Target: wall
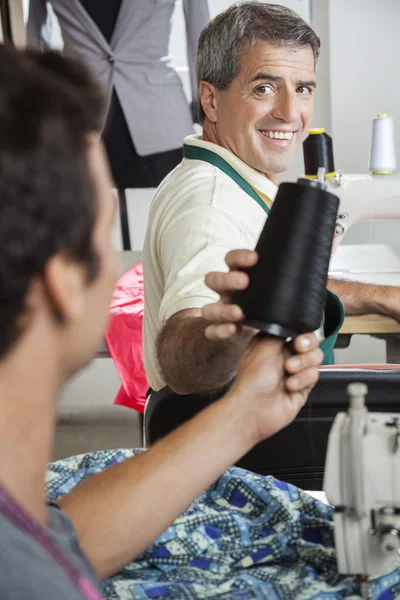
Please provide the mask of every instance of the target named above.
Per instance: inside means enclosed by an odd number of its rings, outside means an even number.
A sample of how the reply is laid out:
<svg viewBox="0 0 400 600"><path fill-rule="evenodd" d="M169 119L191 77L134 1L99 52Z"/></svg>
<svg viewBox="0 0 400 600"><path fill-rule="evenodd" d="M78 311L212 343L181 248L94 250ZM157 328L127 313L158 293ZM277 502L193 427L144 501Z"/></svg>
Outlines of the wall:
<svg viewBox="0 0 400 600"><path fill-rule="evenodd" d="M368 168L369 152L372 118L379 112L387 112L395 119L397 142L400 138L400 81L398 77L400 4L397 0L370 0L366 3L362 0L334 0L329 5L331 101L332 105L332 131L335 141L335 152L338 164L348 172L365 172Z"/></svg>
<svg viewBox="0 0 400 600"><path fill-rule="evenodd" d="M398 25L400 18L400 3L396 0L351 0L329 0L329 31L332 128L336 167L348 173L364 173L368 171L369 153L373 117L379 112L386 112L394 118L396 133L397 148L399 149L400 133L400 81L398 77L399 44ZM400 235L400 221L375 221L361 223L352 228L345 239L345 243L365 243L369 241L377 243L399 243Z"/></svg>

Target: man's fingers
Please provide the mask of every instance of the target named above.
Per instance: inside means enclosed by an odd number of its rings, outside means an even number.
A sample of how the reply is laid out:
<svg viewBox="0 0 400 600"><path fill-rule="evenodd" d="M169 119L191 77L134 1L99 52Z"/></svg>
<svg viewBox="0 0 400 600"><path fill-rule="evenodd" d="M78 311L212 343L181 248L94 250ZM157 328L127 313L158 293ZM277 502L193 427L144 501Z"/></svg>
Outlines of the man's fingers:
<svg viewBox="0 0 400 600"><path fill-rule="evenodd" d="M293 341L293 347L296 353L300 353L299 354L308 352L319 346L319 341L317 337L314 333L305 333L307 334L302 334L296 337Z"/></svg>
<svg viewBox="0 0 400 600"><path fill-rule="evenodd" d="M311 367L288 377L285 382L286 388L289 392L299 392L297 391L312 389L318 381L319 375L319 371L317 367Z"/></svg>
<svg viewBox="0 0 400 600"><path fill-rule="evenodd" d="M218 272L212 272L207 274L205 278L205 282L207 286L221 295L232 292L236 290L242 290L248 287L249 282L249 278L246 273L237 271L231 271L226 273Z"/></svg>
<svg viewBox="0 0 400 600"><path fill-rule="evenodd" d="M258 256L257 252L248 250L233 250L228 253L225 259L226 263L231 270L234 270L254 266L258 260Z"/></svg>
<svg viewBox="0 0 400 600"><path fill-rule="evenodd" d="M202 316L204 319L214 323L224 323L241 321L244 317L242 309L238 305L217 303L204 306L202 310Z"/></svg>
<svg viewBox="0 0 400 600"><path fill-rule="evenodd" d="M294 374L310 367L316 367L320 365L323 359L324 355L320 348L316 348L308 353L296 355L286 359L285 364L285 370L289 373Z"/></svg>

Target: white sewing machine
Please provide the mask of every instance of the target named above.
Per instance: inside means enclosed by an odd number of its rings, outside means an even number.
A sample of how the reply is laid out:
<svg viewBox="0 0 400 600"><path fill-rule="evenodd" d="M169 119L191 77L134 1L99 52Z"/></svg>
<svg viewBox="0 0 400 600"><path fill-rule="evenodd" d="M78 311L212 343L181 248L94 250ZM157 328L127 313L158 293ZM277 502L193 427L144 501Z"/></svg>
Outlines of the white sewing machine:
<svg viewBox="0 0 400 600"><path fill-rule="evenodd" d="M396 156L394 126L392 118L385 113L380 113L373 119L369 166L369 170L373 174L344 174L340 171L331 172L326 175L324 166L333 171L333 149L328 147L333 143L323 128L310 130L310 135L304 142L305 172L315 171L313 176L326 183L327 189L339 197L340 202L333 246L333 251L339 245L350 226L363 219L400 219L400 174L395 173L396 169ZM329 140L325 149L327 156L326 160L322 158L323 140ZM308 150L313 147L313 152L310 157ZM314 142L310 145L310 138L314 138ZM319 140L319 153L315 150L318 145Z"/></svg>
<svg viewBox="0 0 400 600"><path fill-rule="evenodd" d="M347 413L339 413L336 417L329 436L324 483L324 490L330 503L335 507L334 522L334 531L339 573L354 574L369 576L377 576L389 573L399 564L400 536L400 414L380 413L369 413L365 406L365 397L368 390L364 383L353 383L348 386L350 406Z"/></svg>
<svg viewBox="0 0 400 600"><path fill-rule="evenodd" d="M333 246L333 251L340 244L347 230L355 223L361 220L370 218L375 219L400 219L400 174L383 175L355 174L344 175L339 172L335 177L325 179L322 169L318 178L324 180L327 185L327 190L337 195L340 201L339 209Z"/></svg>
<svg viewBox="0 0 400 600"><path fill-rule="evenodd" d="M379 576L391 572L400 562L400 414L380 413L369 413L365 405L365 399L368 389L364 383L352 383L347 389L350 405L347 413L338 413L330 432L325 469L324 490L329 501L334 507L334 533L339 573L365 576L364 588L365 596L368 599L367 576ZM337 195L340 201L333 247L333 251L339 245L350 226L363 219L400 219L400 174L378 174L344 175L339 172L333 177L325 177L325 168L319 168L317 178L326 184L327 190ZM387 152L372 143L371 150L370 169L380 158L378 150L382 153L382 160L386 160L385 154L389 155L390 169L395 168L394 144ZM384 164L379 170L389 171Z"/></svg>

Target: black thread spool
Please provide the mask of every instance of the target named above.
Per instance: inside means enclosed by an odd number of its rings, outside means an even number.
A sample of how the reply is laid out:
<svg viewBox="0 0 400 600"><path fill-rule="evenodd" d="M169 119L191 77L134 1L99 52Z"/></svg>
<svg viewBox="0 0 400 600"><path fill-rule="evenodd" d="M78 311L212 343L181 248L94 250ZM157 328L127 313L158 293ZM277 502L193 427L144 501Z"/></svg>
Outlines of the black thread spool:
<svg viewBox="0 0 400 600"><path fill-rule="evenodd" d="M309 136L303 141L303 152L306 177L313 178L317 178L319 168L325 168L325 177L332 177L336 175L334 164L332 137L325 133L325 128L309 129Z"/></svg>
<svg viewBox="0 0 400 600"><path fill-rule="evenodd" d="M256 247L259 257L258 263L245 271L249 274L250 280L248 288L233 295L233 302L241 307L245 316L244 324L258 329L268 334L286 338L293 338L299 334L316 330L320 327L326 300L326 284L339 201L338 197L325 190L326 185L317 181L303 178L294 183L282 183L279 187L278 192Z"/></svg>

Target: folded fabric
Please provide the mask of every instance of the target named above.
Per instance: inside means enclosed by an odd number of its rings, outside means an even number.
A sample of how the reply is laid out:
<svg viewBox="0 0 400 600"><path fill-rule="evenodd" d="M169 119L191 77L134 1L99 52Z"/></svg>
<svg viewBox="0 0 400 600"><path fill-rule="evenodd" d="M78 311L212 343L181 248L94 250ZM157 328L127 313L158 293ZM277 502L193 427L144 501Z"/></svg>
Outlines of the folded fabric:
<svg viewBox="0 0 400 600"><path fill-rule="evenodd" d="M142 327L144 307L143 274L142 264L140 261L125 272L120 278L114 291L110 307L110 320L106 332L106 338L108 347L117 369L122 385L113 403L133 408L140 412L144 412L147 391L149 387L147 381L143 362L142 347Z"/></svg>
<svg viewBox="0 0 400 600"><path fill-rule="evenodd" d="M104 584L104 595L110 600L147 600L151 599L198 600L210 599L227 600L310 600L361 599L359 578L338 576L333 541L332 508L313 498L304 491L270 477L264 477L233 467L204 492L141 556ZM141 450L109 450L65 459L49 465L47 487L49 499L55 501L87 477L132 456ZM400 568L390 574L370 582L370 600L392 600L400 597Z"/></svg>

